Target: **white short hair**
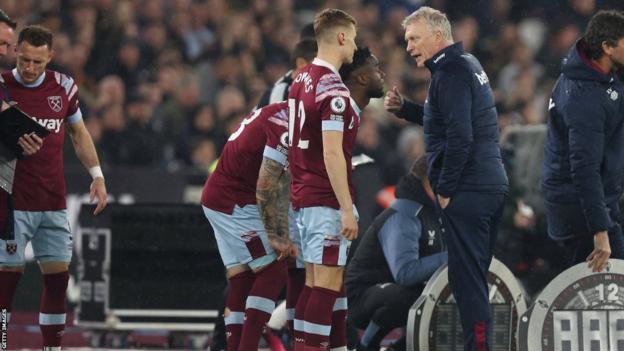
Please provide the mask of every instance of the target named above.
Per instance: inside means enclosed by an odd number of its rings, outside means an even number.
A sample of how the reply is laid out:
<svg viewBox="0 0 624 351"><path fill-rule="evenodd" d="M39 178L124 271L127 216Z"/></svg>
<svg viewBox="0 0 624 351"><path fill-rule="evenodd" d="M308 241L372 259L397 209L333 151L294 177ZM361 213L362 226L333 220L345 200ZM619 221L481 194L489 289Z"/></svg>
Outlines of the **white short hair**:
<svg viewBox="0 0 624 351"><path fill-rule="evenodd" d="M427 6L423 6L409 15L403 20L402 25L404 29L410 24L416 21L421 20L428 25L431 32L440 31L445 39L449 41L453 41L451 25L446 15L440 11Z"/></svg>

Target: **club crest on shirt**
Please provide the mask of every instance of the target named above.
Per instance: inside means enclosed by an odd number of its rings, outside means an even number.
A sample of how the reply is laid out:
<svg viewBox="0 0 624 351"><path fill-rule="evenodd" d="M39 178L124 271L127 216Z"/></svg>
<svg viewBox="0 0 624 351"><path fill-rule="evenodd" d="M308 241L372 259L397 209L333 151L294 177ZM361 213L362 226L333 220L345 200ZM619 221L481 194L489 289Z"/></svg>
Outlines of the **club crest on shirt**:
<svg viewBox="0 0 624 351"><path fill-rule="evenodd" d="M48 96L47 99L49 107L55 112L60 112L62 109L62 100L61 96Z"/></svg>
<svg viewBox="0 0 624 351"><path fill-rule="evenodd" d="M9 255L14 255L17 251L17 244L13 242L7 242L6 245L6 250Z"/></svg>

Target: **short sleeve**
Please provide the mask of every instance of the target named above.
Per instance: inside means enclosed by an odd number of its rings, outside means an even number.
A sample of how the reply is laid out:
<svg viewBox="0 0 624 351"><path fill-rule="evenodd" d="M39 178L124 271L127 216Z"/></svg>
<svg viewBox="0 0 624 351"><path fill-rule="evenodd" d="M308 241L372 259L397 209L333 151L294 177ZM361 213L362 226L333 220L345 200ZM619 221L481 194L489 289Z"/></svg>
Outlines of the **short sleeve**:
<svg viewBox="0 0 624 351"><path fill-rule="evenodd" d="M317 85L315 101L318 105L320 114L322 131L336 131L343 132L346 120L348 116L348 111L350 111L350 95L349 91L337 75L333 73L328 73L320 78Z"/></svg>
<svg viewBox="0 0 624 351"><path fill-rule="evenodd" d="M66 119L68 123L72 124L82 120L82 113L79 107L79 100L78 87L75 82L74 79L64 74L56 72L55 74L55 78L57 82L64 90L67 97L68 105Z"/></svg>
<svg viewBox="0 0 624 351"><path fill-rule="evenodd" d="M286 165L288 153L288 109L286 108L280 110L266 120L264 129L267 136L263 156L273 160L283 165Z"/></svg>

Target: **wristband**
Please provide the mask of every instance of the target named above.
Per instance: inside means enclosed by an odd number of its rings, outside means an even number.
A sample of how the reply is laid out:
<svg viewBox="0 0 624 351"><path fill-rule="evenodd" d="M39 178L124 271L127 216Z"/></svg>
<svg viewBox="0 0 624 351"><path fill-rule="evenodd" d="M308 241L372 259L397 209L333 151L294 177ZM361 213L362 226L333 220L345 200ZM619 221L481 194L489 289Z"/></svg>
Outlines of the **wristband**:
<svg viewBox="0 0 624 351"><path fill-rule="evenodd" d="M100 177L104 180L104 176L102 170L100 166L96 166L89 168L89 170L88 170L92 178L94 179L98 177Z"/></svg>

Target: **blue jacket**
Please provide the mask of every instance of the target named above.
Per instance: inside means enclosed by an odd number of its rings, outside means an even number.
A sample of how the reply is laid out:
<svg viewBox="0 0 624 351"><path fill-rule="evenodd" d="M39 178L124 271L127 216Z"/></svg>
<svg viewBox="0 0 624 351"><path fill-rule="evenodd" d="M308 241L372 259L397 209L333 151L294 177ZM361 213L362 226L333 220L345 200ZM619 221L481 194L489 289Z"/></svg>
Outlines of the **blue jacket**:
<svg viewBox="0 0 624 351"><path fill-rule="evenodd" d="M442 265L447 262L448 256L446 251L432 254L424 257L420 256L420 242L422 238L422 223L417 216L424 206L420 203L407 199L397 199L390 207L397 211L395 215L389 218L378 233L378 238L395 282L400 285L411 286L424 282Z"/></svg>
<svg viewBox="0 0 624 351"><path fill-rule="evenodd" d="M460 41L441 50L425 63L433 75L424 109L424 131L429 172L429 178L436 194L451 197L458 191L494 193L508 193L508 182L501 158L497 120L497 114L493 94L486 74L477 59L463 50L463 46Z"/></svg>
<svg viewBox="0 0 624 351"><path fill-rule="evenodd" d="M594 234L599 231L608 230L619 217L618 199L622 196L624 169L624 112L622 98L624 91L622 83L615 74L600 72L598 68L592 67L584 52L585 43L580 39L563 61L562 72L555 86L549 103L548 122L548 131L544 154L542 187L544 194L549 225L549 234L556 239L563 239L585 233Z"/></svg>
<svg viewBox="0 0 624 351"><path fill-rule="evenodd" d="M371 286L378 284L392 282L402 285L421 289L425 281L442 265L447 262L448 257L443 237L443 230L438 218L434 203L427 195L420 181L411 175L405 175L397 185L396 194L397 199L390 207L378 215L361 238L346 269L345 282L349 299L355 299Z"/></svg>

